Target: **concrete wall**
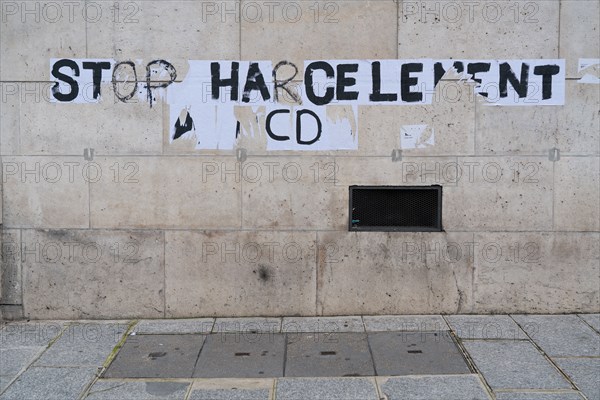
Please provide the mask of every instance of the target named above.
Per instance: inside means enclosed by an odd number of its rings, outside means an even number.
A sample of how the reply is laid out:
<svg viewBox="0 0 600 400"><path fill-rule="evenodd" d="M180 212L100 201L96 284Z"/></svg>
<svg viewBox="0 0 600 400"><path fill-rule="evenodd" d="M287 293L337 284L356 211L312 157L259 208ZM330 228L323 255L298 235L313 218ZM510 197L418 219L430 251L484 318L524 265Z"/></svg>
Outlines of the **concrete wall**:
<svg viewBox="0 0 600 400"><path fill-rule="evenodd" d="M599 1L479 1L471 16L463 2L350 1L278 3L271 20L264 2L123 1L117 15L111 2L76 2L74 10L57 1L62 19L46 3L2 1L0 80L2 84L0 154L3 167L1 215L3 252L0 307L7 318L147 318L212 316L531 312L535 313L598 312L600 276L600 162L599 85L579 83L578 59L599 57ZM198 150L169 140L168 105L122 104L108 94L100 104L58 104L47 101L50 58L169 59L185 76L186 60L288 60L302 67L303 60L447 58L482 59L566 59L567 71L565 106L489 107L472 95L473 85L445 76L434 104L421 106L359 106L359 143L357 151L267 151L263 143L249 139L240 142L248 157L241 163L233 150ZM443 184L443 233L348 233L348 185L426 185ZM436 145L420 149L402 149L400 158L390 156L399 146L400 126L422 124L435 129ZM561 153L557 161L548 156L554 147ZM263 11L262 21L256 21L256 5ZM459 178L452 174L457 164L463 172ZM86 19L80 12L93 3ZM503 10L499 20L492 12Z"/></svg>

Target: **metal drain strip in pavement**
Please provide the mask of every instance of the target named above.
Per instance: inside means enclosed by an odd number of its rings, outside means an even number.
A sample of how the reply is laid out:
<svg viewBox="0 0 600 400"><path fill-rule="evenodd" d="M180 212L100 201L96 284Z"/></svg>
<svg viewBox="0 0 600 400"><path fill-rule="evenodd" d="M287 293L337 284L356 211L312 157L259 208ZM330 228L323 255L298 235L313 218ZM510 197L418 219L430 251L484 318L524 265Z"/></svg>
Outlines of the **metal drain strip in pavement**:
<svg viewBox="0 0 600 400"><path fill-rule="evenodd" d="M266 378L289 377L339 377L462 374L472 373L453 337L448 331L426 332L397 332L356 333L275 333L263 332L129 336L113 361L104 374L103 378Z"/></svg>

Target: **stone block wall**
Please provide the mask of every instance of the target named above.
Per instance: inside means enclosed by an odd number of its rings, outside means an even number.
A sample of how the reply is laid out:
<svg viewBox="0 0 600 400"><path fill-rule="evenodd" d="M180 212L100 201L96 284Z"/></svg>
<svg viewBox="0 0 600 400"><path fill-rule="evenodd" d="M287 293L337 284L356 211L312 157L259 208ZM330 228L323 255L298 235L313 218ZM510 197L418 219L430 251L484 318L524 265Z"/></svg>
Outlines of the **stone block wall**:
<svg viewBox="0 0 600 400"><path fill-rule="evenodd" d="M28 2L1 0L0 42L1 120L0 130L2 255L0 309L6 318L162 318L206 316L599 312L600 302L600 85L580 82L579 58L599 58L599 1L422 1L364 0L263 2L259 1L122 1ZM327 151L271 151L260 140L242 138L234 150L202 150L169 140L169 104L115 101L112 85L105 85L99 104L59 104L48 100L51 58L139 60L144 64L161 58L177 67L179 81L185 77L188 60L287 60L298 66L303 77L304 60L407 59L565 59L567 74L564 106L492 107L473 94L473 83L445 75L432 104L413 106L358 106L358 150ZM430 185L443 185L443 232L348 232L349 185ZM435 146L402 150L400 127L422 124L435 131Z"/></svg>

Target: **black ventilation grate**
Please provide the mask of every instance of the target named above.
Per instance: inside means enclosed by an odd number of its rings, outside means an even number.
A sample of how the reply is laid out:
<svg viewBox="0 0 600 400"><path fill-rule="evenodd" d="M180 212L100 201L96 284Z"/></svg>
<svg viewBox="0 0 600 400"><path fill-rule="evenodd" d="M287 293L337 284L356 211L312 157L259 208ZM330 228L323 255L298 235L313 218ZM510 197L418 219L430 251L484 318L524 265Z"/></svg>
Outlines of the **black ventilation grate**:
<svg viewBox="0 0 600 400"><path fill-rule="evenodd" d="M442 187L434 184L434 186L350 186L350 213L349 230L354 231L441 231Z"/></svg>

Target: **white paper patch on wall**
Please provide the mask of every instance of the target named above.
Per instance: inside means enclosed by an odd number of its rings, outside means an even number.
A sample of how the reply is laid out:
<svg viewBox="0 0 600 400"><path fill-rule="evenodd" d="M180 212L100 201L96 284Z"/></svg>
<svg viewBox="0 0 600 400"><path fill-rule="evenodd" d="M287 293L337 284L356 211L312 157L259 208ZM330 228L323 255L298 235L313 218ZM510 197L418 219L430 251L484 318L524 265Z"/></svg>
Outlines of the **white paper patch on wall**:
<svg viewBox="0 0 600 400"><path fill-rule="evenodd" d="M420 124L418 125L403 125L400 132L401 138L401 148L404 149L426 148L434 145L435 141L435 134L433 126L429 130L427 124Z"/></svg>
<svg viewBox="0 0 600 400"><path fill-rule="evenodd" d="M563 105L565 94L565 63L563 59L495 60L434 60L430 59L382 60L305 60L305 76L297 76L297 67L291 69L296 73L284 78L276 74L282 62L273 67L272 61L190 60L184 77L178 75L174 65L159 58L146 63L141 60L116 62L111 59L50 59L50 73L55 83L51 90L51 100L58 103L98 103L106 86L112 87L116 102L147 102L149 107L162 106L163 102L169 106L169 142L193 141L196 149L232 150L247 138L256 138L270 150L354 150L358 148L358 107L366 105L432 105L436 86L448 72L474 83L474 90L488 105L509 106ZM425 125L404 125L401 130L401 144L404 149L433 147L435 138L433 127ZM278 93L287 92L298 85L301 95L292 102L302 104L292 106L278 97ZM581 59L580 69L598 68L598 59ZM597 83L598 77L586 75L580 82Z"/></svg>
<svg viewBox="0 0 600 400"><path fill-rule="evenodd" d="M564 59L549 60L545 59L507 60L465 60L447 59L445 60L436 60L434 66L437 75L451 70L469 82L475 82L474 91L485 99L485 104L491 106L529 106L552 105L564 105L565 87L565 66Z"/></svg>
<svg viewBox="0 0 600 400"><path fill-rule="evenodd" d="M578 72L586 71L585 73L578 81L579 83L592 84L600 84L600 58L585 58L583 59L579 59Z"/></svg>
<svg viewBox="0 0 600 400"><path fill-rule="evenodd" d="M266 123L267 137L267 150L354 150L358 149L357 114L357 105L350 106L329 106L321 107L317 106L278 107L272 106L267 108L267 119Z"/></svg>

